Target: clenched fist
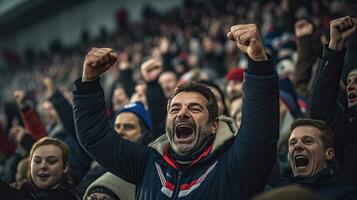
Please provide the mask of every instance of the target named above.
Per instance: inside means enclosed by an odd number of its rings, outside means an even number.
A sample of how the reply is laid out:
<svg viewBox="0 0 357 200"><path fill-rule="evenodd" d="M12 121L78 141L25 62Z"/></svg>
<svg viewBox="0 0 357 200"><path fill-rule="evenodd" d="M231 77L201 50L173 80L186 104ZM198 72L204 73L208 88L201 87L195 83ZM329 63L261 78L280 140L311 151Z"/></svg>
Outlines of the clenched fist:
<svg viewBox="0 0 357 200"><path fill-rule="evenodd" d="M9 134L10 132L10 138L14 139L13 140L16 144L20 144L25 134L28 134L26 130L22 127L17 125L13 125L15 126L11 127Z"/></svg>
<svg viewBox="0 0 357 200"><path fill-rule="evenodd" d="M357 28L357 18L353 18L349 16L345 17L344 17L333 20L330 23L330 37L329 48L331 49L338 50L342 50L344 46L346 41L356 32Z"/></svg>
<svg viewBox="0 0 357 200"><path fill-rule="evenodd" d="M159 59L153 58L150 59L146 61L147 62L142 63L141 68L141 72L142 76L146 82L155 80L156 79L157 79L160 74L162 70L162 63Z"/></svg>
<svg viewBox="0 0 357 200"><path fill-rule="evenodd" d="M245 53L253 60L257 61L261 61L268 60L263 44L258 27L254 24L243 24L241 25L235 25L231 27L230 32L227 33L227 37L233 41L235 41L239 49Z"/></svg>
<svg viewBox="0 0 357 200"><path fill-rule="evenodd" d="M24 106L26 99L26 94L24 90L15 90L13 94L15 98L17 105L20 109Z"/></svg>
<svg viewBox="0 0 357 200"><path fill-rule="evenodd" d="M303 37L304 36L311 35L313 32L313 24L308 21L304 19L301 19L296 22L295 21L294 28L295 34L297 38Z"/></svg>
<svg viewBox="0 0 357 200"><path fill-rule="evenodd" d="M82 81L89 81L97 79L101 74L107 70L116 62L117 58L117 54L110 48L92 48L85 58L84 65L83 63L83 68Z"/></svg>
<svg viewBox="0 0 357 200"><path fill-rule="evenodd" d="M46 90L45 91L46 97L50 97L53 96L54 92L55 94L56 88L56 87L53 80L51 78L47 77L46 76L43 80L43 84L44 84Z"/></svg>

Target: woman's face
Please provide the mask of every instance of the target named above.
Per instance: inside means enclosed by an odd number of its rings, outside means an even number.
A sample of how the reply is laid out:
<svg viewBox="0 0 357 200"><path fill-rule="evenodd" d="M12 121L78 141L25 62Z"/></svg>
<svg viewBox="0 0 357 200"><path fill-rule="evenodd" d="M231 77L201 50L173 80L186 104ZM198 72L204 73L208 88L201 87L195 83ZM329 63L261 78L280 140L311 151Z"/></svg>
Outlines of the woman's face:
<svg viewBox="0 0 357 200"><path fill-rule="evenodd" d="M62 152L60 148L54 145L44 145L38 147L34 152L30 162L31 162L31 166L30 170L32 179L35 185L40 188L43 189L51 188L52 187L59 183L62 178L62 175L68 171L68 165L64 165L62 158Z"/></svg>

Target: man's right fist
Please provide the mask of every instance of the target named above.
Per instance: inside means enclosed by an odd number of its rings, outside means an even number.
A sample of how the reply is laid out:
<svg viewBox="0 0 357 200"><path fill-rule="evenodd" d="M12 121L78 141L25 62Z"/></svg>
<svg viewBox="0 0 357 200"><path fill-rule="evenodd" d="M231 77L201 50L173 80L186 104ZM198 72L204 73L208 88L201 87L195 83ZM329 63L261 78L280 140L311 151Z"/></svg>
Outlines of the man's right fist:
<svg viewBox="0 0 357 200"><path fill-rule="evenodd" d="M231 27L230 32L227 33L227 37L233 41L235 41L239 49L245 53L253 60L257 61L261 61L268 60L264 47L260 34L258 27L254 24L244 24L240 25L235 25Z"/></svg>
<svg viewBox="0 0 357 200"><path fill-rule="evenodd" d="M117 58L117 54L110 48L92 48L85 58L84 65L83 63L83 68L82 81L89 81L97 79L101 74L107 70L116 62Z"/></svg>
<svg viewBox="0 0 357 200"><path fill-rule="evenodd" d="M356 32L357 28L357 18L353 18L349 16L345 17L344 17L333 20L330 23L330 37L329 48L331 49L338 50L342 50L344 46L346 41Z"/></svg>

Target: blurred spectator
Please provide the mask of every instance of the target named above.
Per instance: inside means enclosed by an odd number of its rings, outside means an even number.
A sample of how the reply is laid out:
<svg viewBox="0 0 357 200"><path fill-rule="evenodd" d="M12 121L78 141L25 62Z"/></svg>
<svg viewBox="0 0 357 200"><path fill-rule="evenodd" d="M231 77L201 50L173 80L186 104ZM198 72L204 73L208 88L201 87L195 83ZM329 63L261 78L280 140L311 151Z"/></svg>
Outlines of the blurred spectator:
<svg viewBox="0 0 357 200"><path fill-rule="evenodd" d="M141 102L136 102L125 105L123 109L119 110L116 114L114 125L114 130L123 138L130 141L142 144L147 144L152 138L152 133L153 127L151 118L149 114L146 110L144 106Z"/></svg>
<svg viewBox="0 0 357 200"><path fill-rule="evenodd" d="M238 67L234 67L236 68L233 68L227 73L225 77L228 82L226 88L226 92L228 100L231 101L236 98L241 98L242 94L242 88L244 76L244 69Z"/></svg>
<svg viewBox="0 0 357 200"><path fill-rule="evenodd" d="M163 68L161 60L157 58L150 58L141 64L140 68L141 74L145 82L147 87L145 91L145 94L148 106L148 110L150 114L153 123L153 129L152 133L154 134L154 138L161 136L165 131L165 125L161 122L165 121L166 115L166 106L167 100L163 89L160 85L158 81Z"/></svg>
<svg viewBox="0 0 357 200"><path fill-rule="evenodd" d="M177 76L174 72L170 71L166 71L166 72L161 73L159 78L159 82L165 93L166 98L169 98L173 92L176 87L178 80L177 81Z"/></svg>
<svg viewBox="0 0 357 200"><path fill-rule="evenodd" d="M125 105L129 103L129 97L126 93L124 89L121 85L117 85L114 90L113 92L112 99L113 111L115 112L123 108L124 106Z"/></svg>
<svg viewBox="0 0 357 200"><path fill-rule="evenodd" d="M305 19L300 19L294 24L295 34L297 38L297 59L296 64L293 75L291 80L292 80L296 88L298 94L306 96L311 92L309 86L312 79L313 66L317 59L319 55L320 51L316 51L315 45L316 37L313 36L316 31L316 27L314 27L313 23ZM320 46L319 41L317 44Z"/></svg>
<svg viewBox="0 0 357 200"><path fill-rule="evenodd" d="M25 157L18 163L17 170L15 178L15 182L11 184L11 187L13 187L17 189L20 189L23 184L29 182L28 176L30 173L29 168L30 170L29 163L29 158L27 157Z"/></svg>
<svg viewBox="0 0 357 200"><path fill-rule="evenodd" d="M206 86L211 90L215 97L217 102L218 108L218 114L219 116L224 115L229 116L228 109L226 103L225 97L223 92L219 86L214 83L210 81L204 80L198 82Z"/></svg>

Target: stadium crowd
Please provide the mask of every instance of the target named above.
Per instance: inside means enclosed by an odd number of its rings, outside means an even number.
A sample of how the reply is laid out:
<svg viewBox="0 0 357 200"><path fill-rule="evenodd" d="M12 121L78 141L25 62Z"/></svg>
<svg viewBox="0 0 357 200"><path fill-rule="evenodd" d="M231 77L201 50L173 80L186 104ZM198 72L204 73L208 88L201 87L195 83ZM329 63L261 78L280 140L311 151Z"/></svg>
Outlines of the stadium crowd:
<svg viewBox="0 0 357 200"><path fill-rule="evenodd" d="M0 134L0 195L6 199L237 199L325 199L330 200L357 199L357 56L353 49L357 49L357 4L352 1L286 0L239 1L227 0L186 1L181 6L164 13L159 13L149 6L143 10L143 21L135 23L128 21L126 10L120 10L116 17L118 28L114 34L103 29L99 38L89 41L87 32L83 32L81 41L71 47L55 43L49 52L26 51L24 59L10 72L16 75L1 77Z"/></svg>

